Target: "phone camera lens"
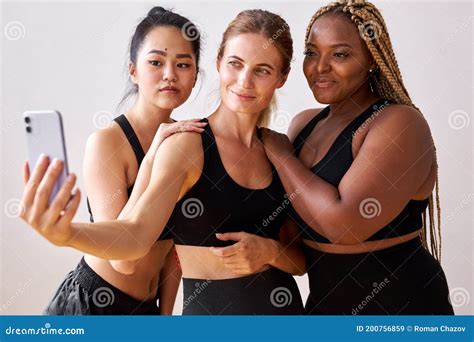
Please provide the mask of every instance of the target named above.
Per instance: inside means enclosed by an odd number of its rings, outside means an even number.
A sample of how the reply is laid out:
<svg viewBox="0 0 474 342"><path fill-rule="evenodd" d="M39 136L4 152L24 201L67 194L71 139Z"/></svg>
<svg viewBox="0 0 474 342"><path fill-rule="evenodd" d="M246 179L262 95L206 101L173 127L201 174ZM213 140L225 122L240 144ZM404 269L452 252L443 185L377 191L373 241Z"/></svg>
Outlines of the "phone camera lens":
<svg viewBox="0 0 474 342"><path fill-rule="evenodd" d="M26 123L30 123L30 118L29 117L25 117L24 119Z"/></svg>
<svg viewBox="0 0 474 342"><path fill-rule="evenodd" d="M29 133L31 133L32 130L31 127L27 126L26 128L26 132Z"/></svg>

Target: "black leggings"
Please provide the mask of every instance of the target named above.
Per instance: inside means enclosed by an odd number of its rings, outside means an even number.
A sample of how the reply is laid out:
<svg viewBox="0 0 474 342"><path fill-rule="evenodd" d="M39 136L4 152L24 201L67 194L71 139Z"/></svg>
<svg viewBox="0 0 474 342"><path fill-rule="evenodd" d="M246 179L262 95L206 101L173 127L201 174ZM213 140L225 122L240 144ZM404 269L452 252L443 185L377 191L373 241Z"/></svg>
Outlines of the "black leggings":
<svg viewBox="0 0 474 342"><path fill-rule="evenodd" d="M303 315L304 311L302 300L296 283L293 276L275 268L272 268L266 271L248 276L230 279L218 280L210 280L183 278L183 315Z"/></svg>
<svg viewBox="0 0 474 342"><path fill-rule="evenodd" d="M310 289L310 293L305 307L307 314L316 315L454 315L453 309L449 301L449 292L446 277L440 265L422 245L419 237L402 244L379 251L357 254L334 254L317 251L305 245Z"/></svg>
<svg viewBox="0 0 474 342"><path fill-rule="evenodd" d="M43 314L50 315L159 315L159 310L156 299L144 302L138 300L123 292L107 282L91 269L82 257L75 270L71 271L58 289Z"/></svg>

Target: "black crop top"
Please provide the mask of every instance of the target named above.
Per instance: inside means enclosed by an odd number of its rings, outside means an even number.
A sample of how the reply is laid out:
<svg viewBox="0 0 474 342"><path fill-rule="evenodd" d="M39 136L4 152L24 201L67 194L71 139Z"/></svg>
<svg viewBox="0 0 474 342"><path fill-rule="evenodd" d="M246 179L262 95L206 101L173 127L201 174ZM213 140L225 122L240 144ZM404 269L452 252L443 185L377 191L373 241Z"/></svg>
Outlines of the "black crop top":
<svg viewBox="0 0 474 342"><path fill-rule="evenodd" d="M199 179L177 204L168 222L168 227L174 239L175 245L208 246L222 247L232 245L234 241L221 241L216 238L215 233L236 232L242 231L279 241L279 234L282 224L287 217L286 211L290 205L280 180L272 164L272 180L270 185L263 189L251 189L243 187L234 181L226 171L222 162L211 127L208 123L201 134L204 156L203 169ZM201 122L208 122L206 118Z"/></svg>
<svg viewBox="0 0 474 342"><path fill-rule="evenodd" d="M145 156L145 154L136 134L125 115L122 114L118 117L114 119L119 125L123 131L127 138L135 154L139 168ZM169 231L165 228L157 240L164 240L172 238ZM87 199L87 205L90 216L90 222L94 222L94 220L92 212L88 198ZM133 189L133 185L127 188L127 194L129 199Z"/></svg>
<svg viewBox="0 0 474 342"><path fill-rule="evenodd" d="M390 104L387 100L379 100L354 119L340 134L336 139L325 156L316 164L309 168L313 173L334 186L337 187L343 177L350 167L353 161L352 148L352 138L362 124L374 114ZM367 241L386 239L403 235L416 231L422 227L422 213L425 211L428 204L428 199L423 200L410 200L397 217L370 237ZM330 106L327 106L311 120L301 131L295 139L293 144L297 158L306 140L314 129L318 122L327 117L330 111ZM296 221L302 230L302 238L323 243L330 243L330 241L315 231L292 209L290 216Z"/></svg>

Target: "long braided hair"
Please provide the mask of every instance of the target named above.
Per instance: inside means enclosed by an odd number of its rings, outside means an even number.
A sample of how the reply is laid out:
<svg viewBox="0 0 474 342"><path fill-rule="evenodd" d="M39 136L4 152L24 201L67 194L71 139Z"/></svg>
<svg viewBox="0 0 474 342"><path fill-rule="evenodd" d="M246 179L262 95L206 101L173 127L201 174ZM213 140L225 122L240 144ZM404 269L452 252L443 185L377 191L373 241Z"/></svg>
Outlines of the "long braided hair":
<svg viewBox="0 0 474 342"><path fill-rule="evenodd" d="M306 30L305 43L307 42L313 25L316 19L326 14L338 14L347 17L357 28L377 66L370 74L369 79L371 89L381 97L396 103L410 106L421 112L413 103L404 85L385 22L380 12L372 3L362 0L341 0L320 8L312 17ZM436 175L435 188L429 198L428 210L429 216L429 229L425 211L423 215L423 224L421 237L424 246L437 260L441 260L441 213L439 195L438 168L436 164ZM437 215L437 223L434 218L435 204ZM433 141L434 155L436 163L436 149Z"/></svg>

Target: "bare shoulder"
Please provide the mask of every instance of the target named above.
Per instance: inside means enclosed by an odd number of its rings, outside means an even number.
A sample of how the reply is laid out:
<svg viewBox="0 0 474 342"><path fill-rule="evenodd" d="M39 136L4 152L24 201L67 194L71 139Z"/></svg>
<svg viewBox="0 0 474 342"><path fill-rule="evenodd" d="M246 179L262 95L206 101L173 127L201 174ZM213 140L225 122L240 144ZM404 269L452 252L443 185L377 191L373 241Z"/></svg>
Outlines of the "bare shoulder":
<svg viewBox="0 0 474 342"><path fill-rule="evenodd" d="M191 166L203 155L203 151L201 134L193 132L184 132L171 135L162 142L157 154L165 155L175 160L176 162Z"/></svg>
<svg viewBox="0 0 474 342"><path fill-rule="evenodd" d="M90 153L107 154L112 153L116 154L120 152L121 148L120 147L126 139L125 135L124 135L119 126L115 124L111 124L110 126L106 128L100 129L94 132L88 137L86 147L86 153Z"/></svg>
<svg viewBox="0 0 474 342"><path fill-rule="evenodd" d="M429 126L422 113L410 106L398 104L393 104L383 109L373 122L372 127L375 128L379 128L390 134L399 135L405 133L412 133L424 140L429 139L431 142L431 134Z"/></svg>
<svg viewBox="0 0 474 342"><path fill-rule="evenodd" d="M324 108L314 108L312 109L308 109L301 112L296 115L292 120L288 129L287 135L292 142L303 128L305 127L308 122L318 114Z"/></svg>

